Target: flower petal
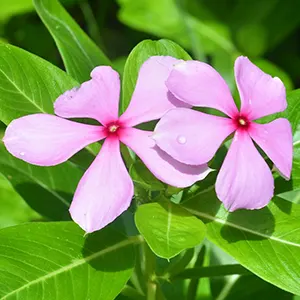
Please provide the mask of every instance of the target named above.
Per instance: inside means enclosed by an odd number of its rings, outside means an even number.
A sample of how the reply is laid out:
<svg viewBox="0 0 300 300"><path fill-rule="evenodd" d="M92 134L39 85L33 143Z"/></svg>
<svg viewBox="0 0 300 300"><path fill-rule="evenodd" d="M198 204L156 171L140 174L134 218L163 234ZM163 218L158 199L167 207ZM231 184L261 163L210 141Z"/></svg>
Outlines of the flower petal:
<svg viewBox="0 0 300 300"><path fill-rule="evenodd" d="M174 67L166 83L169 90L179 99L194 106L214 108L223 112L233 118L238 112L237 108L232 97L228 86L224 80L217 71L208 64L197 61L186 61L178 64Z"/></svg>
<svg viewBox="0 0 300 300"><path fill-rule="evenodd" d="M265 73L256 66L246 57L241 56L236 59L235 66L235 77L241 100L241 114L246 115L251 121L271 114L284 111L287 106L285 88L281 80L277 77L272 78L271 76Z"/></svg>
<svg viewBox="0 0 300 300"><path fill-rule="evenodd" d="M121 157L120 150L119 140L115 138L107 138L104 143L99 154L84 175L80 181L70 208L70 212L73 219L76 223L88 233L101 229L111 222L129 207L133 194L133 183L128 173Z"/></svg>
<svg viewBox="0 0 300 300"><path fill-rule="evenodd" d="M22 117L11 122L7 127L3 141L7 149L12 155L29 163L42 166L50 166L59 164L67 160L77 152L89 144L104 138L105 134L101 126L86 125L63 119L53 115L43 114L35 114Z"/></svg>
<svg viewBox="0 0 300 300"><path fill-rule="evenodd" d="M267 205L273 196L274 186L274 180L271 172L267 164L257 150L254 145L249 135L246 131L239 130L235 134L234 138L226 156L216 181L216 190L218 198L223 202L225 207L230 211L243 208L248 209L258 209Z"/></svg>
<svg viewBox="0 0 300 300"><path fill-rule="evenodd" d="M98 120L101 124L105 125L118 119L118 108L120 89L120 81L118 73L108 66L101 66L95 68L91 73L91 80L83 83L79 88L75 88L59 96L54 104L55 113L59 116L66 118L90 118Z"/></svg>
<svg viewBox="0 0 300 300"><path fill-rule="evenodd" d="M142 123L158 119L166 112L170 109L176 107L188 107L188 105L175 98L168 90L165 83L174 65L180 61L179 60L169 56L152 56L143 64L139 72L137 83L130 102L128 108L119 119L129 127Z"/></svg>
<svg viewBox="0 0 300 300"><path fill-rule="evenodd" d="M202 165L192 166L180 163L174 159L155 145L155 141L150 136L154 133L133 128L126 128L121 131L120 136L120 140L134 151L140 158L152 173L160 180L170 185L183 188L191 185L197 181L204 179L211 171L206 164Z"/></svg>
<svg viewBox="0 0 300 300"><path fill-rule="evenodd" d="M254 140L263 150L269 157L273 162L277 168L282 174L285 178L289 179L291 174L293 153L293 141L291 125L287 119L281 118L273 121L267 124L262 124L252 123L249 129L249 134Z"/></svg>
<svg viewBox="0 0 300 300"><path fill-rule="evenodd" d="M179 161L186 164L198 165L206 163L212 158L226 137L230 135L235 130L235 126L231 119L202 113L191 109L181 108L177 108L171 110L165 114L156 126L153 137L159 147L160 148L174 158Z"/></svg>

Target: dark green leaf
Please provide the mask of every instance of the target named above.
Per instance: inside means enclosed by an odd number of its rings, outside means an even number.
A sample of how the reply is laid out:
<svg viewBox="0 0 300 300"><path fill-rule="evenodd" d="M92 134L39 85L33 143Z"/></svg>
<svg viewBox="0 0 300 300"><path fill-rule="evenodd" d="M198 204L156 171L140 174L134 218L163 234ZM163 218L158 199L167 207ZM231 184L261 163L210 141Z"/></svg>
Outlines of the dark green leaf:
<svg viewBox="0 0 300 300"><path fill-rule="evenodd" d="M80 82L84 82L90 78L90 73L95 66L102 65L110 65L110 62L104 54L84 32L57 0L34 0L34 4L37 12L53 37L61 54L63 60L67 71L71 76Z"/></svg>

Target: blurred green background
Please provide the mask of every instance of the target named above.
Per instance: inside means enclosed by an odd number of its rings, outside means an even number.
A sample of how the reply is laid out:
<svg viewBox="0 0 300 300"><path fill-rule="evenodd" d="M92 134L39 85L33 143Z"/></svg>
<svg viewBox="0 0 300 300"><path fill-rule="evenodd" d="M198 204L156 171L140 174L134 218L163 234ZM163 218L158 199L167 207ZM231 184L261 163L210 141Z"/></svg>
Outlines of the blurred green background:
<svg viewBox="0 0 300 300"><path fill-rule="evenodd" d="M300 87L300 58L298 54L300 49L300 0L294 0L88 0L61 0L67 9L80 25L114 62L115 67L121 72L127 55L138 42L144 39L169 38L182 46L196 59L209 62L223 75L231 87L234 88L233 71L233 61L239 55L246 55L268 73L280 77L288 89ZM13 0L7 1L1 0L0 5L0 36L1 40L18 46L36 54L63 68L62 62L53 40L35 12L31 0Z"/></svg>

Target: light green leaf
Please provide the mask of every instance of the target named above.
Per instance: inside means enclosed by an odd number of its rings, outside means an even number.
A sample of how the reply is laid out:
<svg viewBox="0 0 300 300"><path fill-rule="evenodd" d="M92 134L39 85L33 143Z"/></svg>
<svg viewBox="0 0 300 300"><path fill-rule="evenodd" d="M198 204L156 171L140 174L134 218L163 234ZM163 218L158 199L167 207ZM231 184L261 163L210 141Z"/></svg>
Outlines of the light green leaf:
<svg viewBox="0 0 300 300"><path fill-rule="evenodd" d="M33 0L37 12L53 37L61 54L63 60L67 71L71 76L80 82L84 82L90 78L90 73L94 67L101 65L110 65L110 61L105 55L84 32L76 22L71 17L57 0Z"/></svg>
<svg viewBox="0 0 300 300"><path fill-rule="evenodd" d="M135 219L136 225L140 233L142 234L149 246L156 255L160 257L169 259L175 256L185 249L194 247L202 242L205 236L206 229L203 223L188 212L177 205L169 201L162 201L159 203L152 203L139 206L135 215Z"/></svg>
<svg viewBox="0 0 300 300"><path fill-rule="evenodd" d="M149 57L159 55L172 56L176 58L187 60L191 58L182 48L172 41L166 40L153 41L149 40L145 40L140 43L133 49L129 55L125 64L124 71L122 86L122 94L121 111L124 112L127 107L129 103L136 84L137 79L139 70L141 66Z"/></svg>
<svg viewBox="0 0 300 300"><path fill-rule="evenodd" d="M267 207L263 209L254 211L241 210L229 214L220 203L213 190L192 198L183 205L186 209L206 222L207 230L207 238L235 258L238 262L263 279L285 290L296 294L300 294L300 265L299 261L300 249L300 206L275 197Z"/></svg>
<svg viewBox="0 0 300 300"><path fill-rule="evenodd" d="M79 84L77 82L60 69L40 58L16 47L6 44L0 44L0 120L6 124L17 118L28 114L37 113L53 113L53 103L58 96L67 90Z"/></svg>
<svg viewBox="0 0 300 300"><path fill-rule="evenodd" d="M14 299L31 300L35 299L60 300L88 299L93 300L112 300L118 295L131 275L134 264L134 251L133 244L138 242L137 238L128 239L124 236L108 227L84 238L84 233L76 224L67 222L59 223L32 223L8 228L0 230L0 238L1 242L0 249L0 299Z"/></svg>

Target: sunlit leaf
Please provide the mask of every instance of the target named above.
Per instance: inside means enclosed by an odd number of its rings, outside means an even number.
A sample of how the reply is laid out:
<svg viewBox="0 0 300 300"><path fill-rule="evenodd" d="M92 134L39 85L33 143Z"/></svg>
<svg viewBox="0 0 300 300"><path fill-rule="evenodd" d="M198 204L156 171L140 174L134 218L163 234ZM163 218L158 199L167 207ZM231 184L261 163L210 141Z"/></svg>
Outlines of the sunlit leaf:
<svg viewBox="0 0 300 300"><path fill-rule="evenodd" d="M84 233L76 224L68 222L59 223L34 223L12 227L0 230L1 243L0 248L0 299L21 299L25 300L42 299L56 300L67 299L113 300L121 290L131 275L134 264L134 250L133 245L139 241L135 238L129 239L110 228L106 228L85 238Z"/></svg>
<svg viewBox="0 0 300 300"><path fill-rule="evenodd" d="M173 257L185 249L194 247L202 242L205 236L206 229L203 223L188 212L177 205L169 201L162 201L159 203L152 203L139 206L135 216L136 226L147 242L150 247L157 256L169 259Z"/></svg>
<svg viewBox="0 0 300 300"><path fill-rule="evenodd" d="M185 203L184 207L204 221L207 227L207 238L235 258L238 262L263 279L283 289L292 293L299 294L300 290L299 282L300 278L300 264L298 258L300 254L300 206L275 197L266 208L254 211L241 210L231 213L227 212L216 197L215 193L212 191L194 197Z"/></svg>

